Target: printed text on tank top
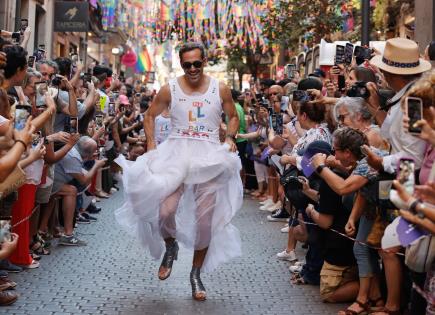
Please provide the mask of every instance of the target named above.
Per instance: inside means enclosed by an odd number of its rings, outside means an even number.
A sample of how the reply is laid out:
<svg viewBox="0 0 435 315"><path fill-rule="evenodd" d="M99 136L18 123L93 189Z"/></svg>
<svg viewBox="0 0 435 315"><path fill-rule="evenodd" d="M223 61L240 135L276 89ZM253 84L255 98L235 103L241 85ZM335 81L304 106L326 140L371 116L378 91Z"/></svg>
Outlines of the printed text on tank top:
<svg viewBox="0 0 435 315"><path fill-rule="evenodd" d="M219 82L211 77L209 85L205 93L199 94L186 94L182 89L177 78L170 81L171 97L171 104L170 108L171 112L172 128L170 138L187 138L201 140L207 140L213 142L219 142L219 129L221 120L222 104L219 94Z"/></svg>

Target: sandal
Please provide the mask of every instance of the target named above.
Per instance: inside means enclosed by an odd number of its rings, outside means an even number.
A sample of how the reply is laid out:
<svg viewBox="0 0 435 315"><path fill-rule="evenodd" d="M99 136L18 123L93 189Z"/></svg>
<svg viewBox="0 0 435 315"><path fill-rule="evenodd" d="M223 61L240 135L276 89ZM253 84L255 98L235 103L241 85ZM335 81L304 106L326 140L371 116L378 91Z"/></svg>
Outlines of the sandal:
<svg viewBox="0 0 435 315"><path fill-rule="evenodd" d="M50 250L44 247L43 243L39 241L34 241L31 245L31 247L30 248L33 253L33 254L40 255L50 255ZM40 259L35 259L38 260Z"/></svg>
<svg viewBox="0 0 435 315"><path fill-rule="evenodd" d="M158 276L160 280L164 280L168 278L170 275L172 270L173 260L177 260L179 247L177 241L172 241L174 242L168 243L166 245L166 251L160 266ZM160 275L161 271L165 271L164 274Z"/></svg>
<svg viewBox="0 0 435 315"><path fill-rule="evenodd" d="M371 299L369 299L370 305L370 312L377 312L383 310L385 308L384 303L382 296L379 297L373 300ZM380 301L381 303L382 301L382 305L378 305Z"/></svg>
<svg viewBox="0 0 435 315"><path fill-rule="evenodd" d="M368 313L370 310L370 301L365 302L367 303L361 303L363 302L357 300L345 310L339 312L338 315L363 315L368 314ZM357 304L361 309L362 310L358 312L351 309L350 308L353 304Z"/></svg>
<svg viewBox="0 0 435 315"><path fill-rule="evenodd" d="M292 276L291 283L294 285L303 285L308 284L300 274L295 274L293 278Z"/></svg>

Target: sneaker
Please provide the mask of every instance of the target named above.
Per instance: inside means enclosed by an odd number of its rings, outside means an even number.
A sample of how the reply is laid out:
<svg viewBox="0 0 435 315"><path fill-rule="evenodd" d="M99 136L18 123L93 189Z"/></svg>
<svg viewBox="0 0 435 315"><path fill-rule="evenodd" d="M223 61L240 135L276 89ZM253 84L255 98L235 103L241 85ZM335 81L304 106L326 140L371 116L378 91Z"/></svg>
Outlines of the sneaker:
<svg viewBox="0 0 435 315"><path fill-rule="evenodd" d="M269 205L270 206L263 207L259 209L266 211L273 212L274 210L279 209L283 206L282 205L281 201L278 201L277 203Z"/></svg>
<svg viewBox="0 0 435 315"><path fill-rule="evenodd" d="M259 202L262 206L269 205L273 204L273 200L271 199L267 199L264 201Z"/></svg>
<svg viewBox="0 0 435 315"><path fill-rule="evenodd" d="M270 215L267 216L267 220L273 222L288 222L290 216L286 210L282 209L281 209L274 214Z"/></svg>
<svg viewBox="0 0 435 315"><path fill-rule="evenodd" d="M110 194L113 194L117 192L118 190L114 187L113 186L110 190Z"/></svg>
<svg viewBox="0 0 435 315"><path fill-rule="evenodd" d="M302 271L303 265L294 265L289 267L289 271L292 273L300 273Z"/></svg>
<svg viewBox="0 0 435 315"><path fill-rule="evenodd" d="M35 269L40 267L40 263L38 261L34 260L33 260L31 264L27 265L19 265L24 269Z"/></svg>
<svg viewBox="0 0 435 315"><path fill-rule="evenodd" d="M76 223L81 224L90 224L90 220L86 218L81 214L79 214L76 219Z"/></svg>
<svg viewBox="0 0 435 315"><path fill-rule="evenodd" d="M80 240L73 235L69 236L65 235L61 237L59 241L59 245L72 246L85 246L88 244L84 241Z"/></svg>
<svg viewBox="0 0 435 315"><path fill-rule="evenodd" d="M284 250L284 251L277 254L277 258L283 260L292 261L296 261L297 259L297 258L294 251L287 252L287 250Z"/></svg>
<svg viewBox="0 0 435 315"><path fill-rule="evenodd" d="M18 273L22 271L24 269L16 265L9 262L8 260L4 259L5 260L0 260L0 269L3 270L13 273Z"/></svg>
<svg viewBox="0 0 435 315"><path fill-rule="evenodd" d="M92 222L98 221L96 220L98 219L90 215L86 212L81 213L81 215L86 219Z"/></svg>
<svg viewBox="0 0 435 315"><path fill-rule="evenodd" d="M296 261L294 264L294 266L301 266L305 265L305 262L301 261Z"/></svg>
<svg viewBox="0 0 435 315"><path fill-rule="evenodd" d="M288 225L284 227L281 229L282 234L283 233L288 233L289 231L289 226Z"/></svg>
<svg viewBox="0 0 435 315"><path fill-rule="evenodd" d="M259 208L260 210L265 211L273 212L273 211L282 207L282 205L281 201L276 202L278 203L274 203L272 202L271 204L267 205L265 205Z"/></svg>
<svg viewBox="0 0 435 315"><path fill-rule="evenodd" d="M95 205L91 203L87 208L86 211L87 212L91 214L95 214L99 213L102 209L100 208L95 206Z"/></svg>

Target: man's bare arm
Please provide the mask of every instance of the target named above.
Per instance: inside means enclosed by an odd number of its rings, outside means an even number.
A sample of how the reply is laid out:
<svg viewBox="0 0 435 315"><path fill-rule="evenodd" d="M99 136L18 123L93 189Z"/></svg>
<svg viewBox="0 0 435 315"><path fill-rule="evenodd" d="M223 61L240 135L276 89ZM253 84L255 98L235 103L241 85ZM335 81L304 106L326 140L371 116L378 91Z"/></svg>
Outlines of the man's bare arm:
<svg viewBox="0 0 435 315"><path fill-rule="evenodd" d="M225 142L229 144L231 151L236 151L235 141L235 137L239 129L239 119L236 108L234 102L232 98L231 91L229 87L222 83L221 82L219 88L221 97L223 102L222 106L224 112L228 118L228 123Z"/></svg>
<svg viewBox="0 0 435 315"><path fill-rule="evenodd" d="M147 149L150 150L155 149L156 145L154 141L155 118L159 115L166 109L168 108L171 102L171 96L170 89L169 85L164 85L161 89L155 98L151 105L145 113L144 118L144 131L146 136L147 142Z"/></svg>

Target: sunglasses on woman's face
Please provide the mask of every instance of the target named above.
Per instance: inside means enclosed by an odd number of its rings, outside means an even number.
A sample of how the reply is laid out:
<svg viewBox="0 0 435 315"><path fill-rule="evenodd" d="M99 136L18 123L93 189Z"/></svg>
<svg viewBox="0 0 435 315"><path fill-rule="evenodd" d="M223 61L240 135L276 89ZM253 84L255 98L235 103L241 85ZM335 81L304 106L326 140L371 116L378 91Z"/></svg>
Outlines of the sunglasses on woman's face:
<svg viewBox="0 0 435 315"><path fill-rule="evenodd" d="M183 62L182 64L182 68L185 69L189 69L193 66L198 69L202 67L203 63L203 61L197 60L198 61L190 62Z"/></svg>

